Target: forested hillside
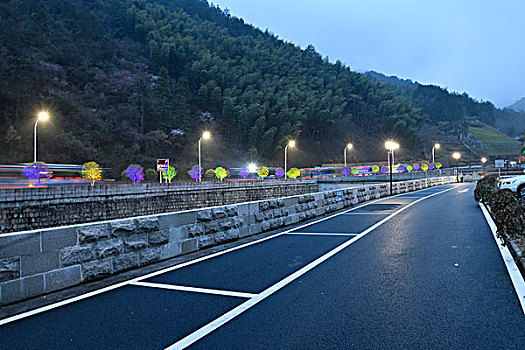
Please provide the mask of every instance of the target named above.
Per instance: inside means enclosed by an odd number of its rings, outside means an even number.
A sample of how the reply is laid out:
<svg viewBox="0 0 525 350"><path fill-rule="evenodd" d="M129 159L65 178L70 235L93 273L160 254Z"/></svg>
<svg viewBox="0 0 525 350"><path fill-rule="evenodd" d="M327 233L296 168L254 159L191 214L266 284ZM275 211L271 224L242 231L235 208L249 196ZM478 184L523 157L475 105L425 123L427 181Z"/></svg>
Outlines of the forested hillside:
<svg viewBox="0 0 525 350"><path fill-rule="evenodd" d="M212 130L212 139L204 145L205 166L235 166L253 160L270 165L279 165L282 160L282 150L288 139L299 140L292 159L301 166L340 161L346 143L352 141L356 146L352 156L371 161L384 158L383 140L393 137L403 145L399 156L416 159L432 140L418 139L418 132L428 119L432 121L456 118L459 112L469 114L463 105L451 105L451 113L439 112L443 105L424 91L415 94L390 88L344 66L340 62L330 63L311 47L303 49L251 26L202 0L7 0L0 3L0 120L3 127L0 136L0 162L30 161L32 153L32 134L36 111L47 108L52 116L49 122L39 124L39 158L47 162L81 163L93 159L117 173L130 163L140 163L150 168L157 157L168 157L182 170L196 163L196 144L202 130ZM491 120L493 105L478 103L480 118Z"/></svg>
<svg viewBox="0 0 525 350"><path fill-rule="evenodd" d="M489 101L480 102L473 99L465 93L461 94L451 93L446 89L433 85L424 85L392 76L386 76L380 73L371 71L365 74L375 80L384 83L394 88L397 93L410 99L413 105L422 109L423 113L428 116L429 122L434 125L439 125L451 133L462 133L464 134L468 132L468 125L467 121L474 119L498 128L503 132L511 136L516 136L521 132L525 132L525 113L506 109L498 109Z"/></svg>

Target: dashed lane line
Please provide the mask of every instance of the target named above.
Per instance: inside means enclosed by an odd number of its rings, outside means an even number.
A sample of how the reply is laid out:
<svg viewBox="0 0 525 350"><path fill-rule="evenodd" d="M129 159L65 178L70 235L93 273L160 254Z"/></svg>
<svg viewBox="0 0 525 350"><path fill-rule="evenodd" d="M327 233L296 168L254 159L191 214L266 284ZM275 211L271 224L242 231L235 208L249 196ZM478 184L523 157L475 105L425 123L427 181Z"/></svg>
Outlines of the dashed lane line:
<svg viewBox="0 0 525 350"><path fill-rule="evenodd" d="M156 283L136 281L129 284L132 285L137 286L170 290L189 292L218 295L234 297L247 298L252 298L256 296L256 294L242 292L221 290L204 288L194 287L175 285Z"/></svg>
<svg viewBox="0 0 525 350"><path fill-rule="evenodd" d="M303 232L288 232L290 233L286 233L286 235L304 235L323 236L356 236L359 234L357 233L329 233Z"/></svg>

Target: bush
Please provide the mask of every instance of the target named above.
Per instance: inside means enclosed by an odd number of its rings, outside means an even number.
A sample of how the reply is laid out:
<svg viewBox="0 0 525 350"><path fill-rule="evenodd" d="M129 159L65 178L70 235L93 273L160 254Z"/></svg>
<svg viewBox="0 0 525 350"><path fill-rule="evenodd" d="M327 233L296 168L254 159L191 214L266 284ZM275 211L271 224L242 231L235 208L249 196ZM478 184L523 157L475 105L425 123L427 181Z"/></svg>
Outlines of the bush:
<svg viewBox="0 0 525 350"><path fill-rule="evenodd" d="M509 190L499 190L492 193L488 198L487 202L493 215L498 231L499 236L505 234L512 238L516 238L525 236L524 232L525 228L525 201L519 197L513 192Z"/></svg>
<svg viewBox="0 0 525 350"><path fill-rule="evenodd" d="M477 182L476 188L474 194L475 200L479 202L486 203L488 198L491 194L497 190L497 181L496 177L492 176L487 176Z"/></svg>
<svg viewBox="0 0 525 350"><path fill-rule="evenodd" d="M156 181L157 179L158 173L153 169L147 169L145 172L145 179L148 181Z"/></svg>

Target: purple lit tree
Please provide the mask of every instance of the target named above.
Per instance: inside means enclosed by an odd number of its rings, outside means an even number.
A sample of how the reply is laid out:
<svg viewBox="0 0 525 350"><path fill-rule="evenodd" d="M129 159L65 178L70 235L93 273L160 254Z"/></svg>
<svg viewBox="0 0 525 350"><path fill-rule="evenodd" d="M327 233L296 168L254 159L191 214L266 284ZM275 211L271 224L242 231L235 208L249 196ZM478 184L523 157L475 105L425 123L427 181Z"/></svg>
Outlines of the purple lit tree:
<svg viewBox="0 0 525 350"><path fill-rule="evenodd" d="M41 182L40 184L41 179L46 179L51 177L51 173L44 162L37 162L33 163L22 170L22 175L33 181L37 187L41 187Z"/></svg>
<svg viewBox="0 0 525 350"><path fill-rule="evenodd" d="M131 164L125 171L125 175L131 180L133 184L140 184L141 181L144 180L144 172L143 168L139 165L135 164Z"/></svg>
<svg viewBox="0 0 525 350"><path fill-rule="evenodd" d="M347 168L342 168L342 173L345 177L346 176L351 173L351 169L346 167Z"/></svg>
<svg viewBox="0 0 525 350"><path fill-rule="evenodd" d="M199 180L202 176L203 169L201 167L195 166L189 171L188 172L189 176L197 182L199 181Z"/></svg>
<svg viewBox="0 0 525 350"><path fill-rule="evenodd" d="M240 172L240 176L245 180L248 178L249 174L249 170L246 168L242 168Z"/></svg>
<svg viewBox="0 0 525 350"><path fill-rule="evenodd" d="M281 168L277 168L275 171L275 177L276 175L278 179L281 179L285 174L284 170Z"/></svg>

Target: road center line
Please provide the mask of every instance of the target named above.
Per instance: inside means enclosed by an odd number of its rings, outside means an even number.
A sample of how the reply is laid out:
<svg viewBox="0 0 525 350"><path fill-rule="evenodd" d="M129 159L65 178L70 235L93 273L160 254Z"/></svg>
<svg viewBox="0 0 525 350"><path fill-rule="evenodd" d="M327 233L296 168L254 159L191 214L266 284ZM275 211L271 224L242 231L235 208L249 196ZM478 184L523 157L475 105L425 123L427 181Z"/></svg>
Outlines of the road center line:
<svg viewBox="0 0 525 350"><path fill-rule="evenodd" d="M286 235L303 235L330 236L355 236L359 234L357 233L320 233L302 232L288 232L290 233L286 233Z"/></svg>
<svg viewBox="0 0 525 350"><path fill-rule="evenodd" d="M351 212L349 213L345 213L342 215L389 215L393 212Z"/></svg>
<svg viewBox="0 0 525 350"><path fill-rule="evenodd" d="M260 302L311 270L338 253L358 240L385 223L405 210L421 201L449 191L457 187L451 187L451 188L423 197L401 208L387 217L362 232L358 235L347 241L290 275L262 292L255 297L250 299L211 322L183 338L167 348L166 350L183 349L191 345L209 334L215 330Z"/></svg>
<svg viewBox="0 0 525 350"><path fill-rule="evenodd" d="M164 289L170 290L190 292L209 294L237 297L244 298L252 298L256 296L256 294L240 292L204 288L183 286L177 285L173 285L157 283L143 282L138 281L130 283L131 285L145 287Z"/></svg>

